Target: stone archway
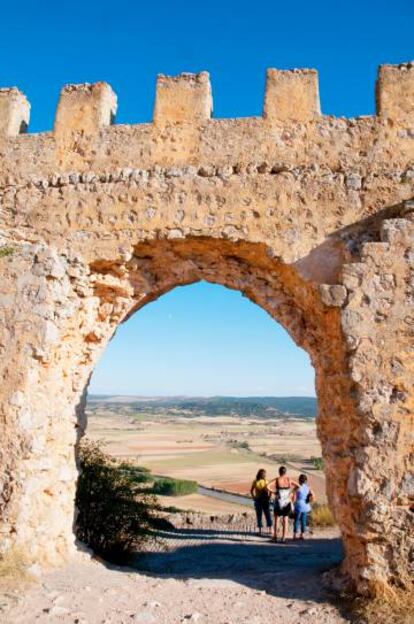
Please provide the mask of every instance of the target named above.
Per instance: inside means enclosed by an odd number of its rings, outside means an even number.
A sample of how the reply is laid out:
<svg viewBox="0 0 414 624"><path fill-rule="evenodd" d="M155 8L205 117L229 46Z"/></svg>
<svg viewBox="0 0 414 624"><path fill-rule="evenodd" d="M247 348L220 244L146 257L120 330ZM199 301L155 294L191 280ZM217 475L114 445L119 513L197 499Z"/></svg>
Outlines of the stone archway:
<svg viewBox="0 0 414 624"><path fill-rule="evenodd" d="M1 233L0 261L1 435L0 456L1 473L0 528L3 548L23 545L34 561L59 561L73 549L73 502L76 477L75 448L82 430L85 389L97 358L119 324L145 304L173 287L203 279L240 290L278 320L310 355L315 368L319 405L318 428L326 465L328 495L343 535L346 553L342 571L360 593L371 592L377 585L404 584L410 579L413 547L413 463L412 312L413 246L414 146L408 125L414 116L414 67L382 67L378 87L379 111L377 117L346 120L320 116L315 72L309 70L286 72L269 71L263 119L211 120L210 85L206 74L159 78L153 125L110 126L116 99L107 84L72 86L62 92L53 134L17 135L29 107L17 89L0 91Z"/></svg>

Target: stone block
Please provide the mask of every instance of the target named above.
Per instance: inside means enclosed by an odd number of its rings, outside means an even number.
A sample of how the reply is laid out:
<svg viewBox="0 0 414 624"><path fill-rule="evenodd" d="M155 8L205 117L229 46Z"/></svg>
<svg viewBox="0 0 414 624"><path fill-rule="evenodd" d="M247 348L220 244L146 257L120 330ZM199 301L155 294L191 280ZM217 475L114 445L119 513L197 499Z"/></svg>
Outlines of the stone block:
<svg viewBox="0 0 414 624"><path fill-rule="evenodd" d="M324 304L331 307L341 307L345 303L347 296L347 292L346 288L342 285L333 285L321 284L319 287L321 298Z"/></svg>
<svg viewBox="0 0 414 624"><path fill-rule="evenodd" d="M30 115L30 105L24 94L16 88L2 88L0 91L0 136L12 137L25 132L28 127Z"/></svg>
<svg viewBox="0 0 414 624"><path fill-rule="evenodd" d="M353 173L346 175L345 182L345 184L346 188L353 190L360 190L362 186L362 179L360 175Z"/></svg>
<svg viewBox="0 0 414 624"><path fill-rule="evenodd" d="M399 242L403 243L407 240L408 242L412 236L411 225L407 219L401 218L396 218L394 219L389 219L385 220L382 224L380 233L381 237L381 241L385 243L395 243Z"/></svg>
<svg viewBox="0 0 414 624"><path fill-rule="evenodd" d="M110 85L104 82L100 82L92 84L66 85L61 92L56 114L54 129L55 134L64 134L81 131L85 134L95 134L102 127L110 125L114 120L117 107L117 98Z"/></svg>
<svg viewBox="0 0 414 624"><path fill-rule="evenodd" d="M378 77L376 87L377 114L381 117L399 120L414 120L414 62L397 65L384 65L379 67Z"/></svg>
<svg viewBox="0 0 414 624"><path fill-rule="evenodd" d="M212 112L212 96L209 75L206 71L196 74L184 73L177 76L171 76L159 75L157 79L156 96L154 111L154 124L159 125L168 123L192 122L197 123L209 120Z"/></svg>
<svg viewBox="0 0 414 624"><path fill-rule="evenodd" d="M318 75L316 70L308 69L297 69L285 71L284 70L268 69L266 76L266 86L263 115L266 120L273 121L283 121L287 120L306 121L316 118L321 114L320 108Z"/></svg>

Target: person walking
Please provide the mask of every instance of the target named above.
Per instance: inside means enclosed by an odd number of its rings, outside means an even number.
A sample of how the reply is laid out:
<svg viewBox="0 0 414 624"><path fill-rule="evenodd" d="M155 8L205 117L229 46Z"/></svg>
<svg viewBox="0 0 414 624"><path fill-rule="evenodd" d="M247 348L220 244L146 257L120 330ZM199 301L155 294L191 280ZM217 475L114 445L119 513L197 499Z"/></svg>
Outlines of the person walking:
<svg viewBox="0 0 414 624"><path fill-rule="evenodd" d="M274 482L275 486L274 495L275 493L274 518L274 530L273 541L277 542L279 518L282 525L282 536L280 541L283 543L285 542L287 526L289 516L292 511L292 491L293 487L297 487L298 483L290 479L287 474L287 470L285 466L280 466L279 471L279 476L271 481L268 485Z"/></svg>
<svg viewBox="0 0 414 624"><path fill-rule="evenodd" d="M294 507L294 527L293 538L296 539L303 539L307 530L307 519L311 509L310 503L314 500L314 495L307 483L307 475L303 474L300 474L298 487L294 491L295 500ZM298 537L299 529L300 531L300 536Z"/></svg>
<svg viewBox="0 0 414 624"><path fill-rule="evenodd" d="M262 534L263 520L263 514L264 514L269 535L271 533L272 523L270 512L270 498L271 494L268 488L268 484L266 478L266 472L264 469L260 469L257 473L256 477L251 486L250 493L253 499L256 513L257 523L259 534L260 536Z"/></svg>

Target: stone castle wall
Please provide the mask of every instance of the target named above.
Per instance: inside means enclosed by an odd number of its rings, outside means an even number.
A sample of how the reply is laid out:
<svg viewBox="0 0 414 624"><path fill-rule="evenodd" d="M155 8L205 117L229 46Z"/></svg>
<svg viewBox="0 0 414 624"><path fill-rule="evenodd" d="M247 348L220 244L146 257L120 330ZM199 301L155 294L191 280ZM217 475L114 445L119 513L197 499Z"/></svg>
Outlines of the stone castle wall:
<svg viewBox="0 0 414 624"><path fill-rule="evenodd" d="M17 89L0 89L0 431L0 530L2 549L22 545L34 561L58 563L73 550L74 494L76 483L76 445L85 427L84 406L87 384L96 362L119 325L140 308L172 288L203 279L242 291L285 327L298 345L307 350L315 368L319 407L318 426L326 467L328 496L342 532L346 556L341 570L361 594L372 592L375 587L408 583L412 574L414 514L408 508L414 497L413 434L414 160L414 65L382 66L377 83L377 116L348 119L323 116L320 111L317 75L313 70L268 71L263 117L236 119L211 119L212 97L207 73L158 78L153 124L115 126L116 98L108 84L66 86L62 92L52 133L27 134L30 104Z"/></svg>

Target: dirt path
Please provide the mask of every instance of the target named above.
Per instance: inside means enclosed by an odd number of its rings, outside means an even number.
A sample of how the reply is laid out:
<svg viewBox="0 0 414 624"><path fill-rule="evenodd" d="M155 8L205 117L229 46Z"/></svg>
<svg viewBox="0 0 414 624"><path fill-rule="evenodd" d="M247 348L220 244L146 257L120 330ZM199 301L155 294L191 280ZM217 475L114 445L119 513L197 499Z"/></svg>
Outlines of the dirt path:
<svg viewBox="0 0 414 624"><path fill-rule="evenodd" d="M137 561L137 569L126 569L111 567L81 555L59 570L44 574L36 583L20 594L11 592L0 598L0 623L5 624L59 623L66 624L181 624L197 622L201 624L266 624L270 623L291 624L342 624L346 621L321 585L321 571L337 563L341 557L341 546L336 534L331 531L318 534L303 543L271 544L267 539L241 534L186 529L163 535L164 545L159 544Z"/></svg>

